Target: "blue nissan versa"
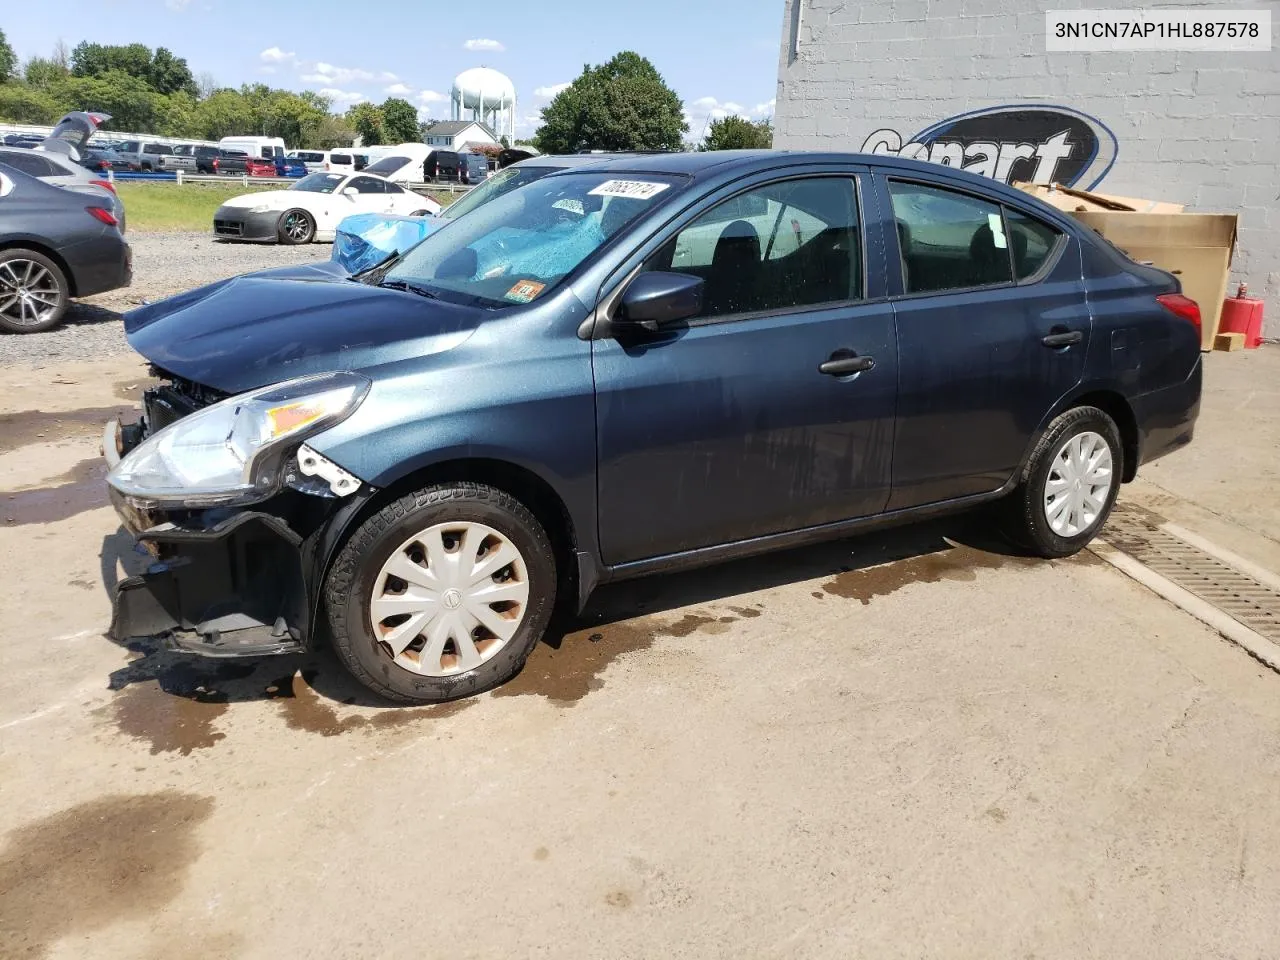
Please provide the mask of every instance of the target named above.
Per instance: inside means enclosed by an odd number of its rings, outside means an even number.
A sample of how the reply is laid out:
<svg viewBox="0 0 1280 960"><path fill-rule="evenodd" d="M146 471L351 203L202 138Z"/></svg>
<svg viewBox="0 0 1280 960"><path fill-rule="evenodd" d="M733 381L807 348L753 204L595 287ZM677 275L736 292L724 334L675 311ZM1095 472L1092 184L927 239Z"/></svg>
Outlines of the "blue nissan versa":
<svg viewBox="0 0 1280 960"><path fill-rule="evenodd" d="M107 426L110 494L125 524L157 558L147 573L119 584L111 630L117 639L162 635L177 649L217 656L283 653L311 647L326 627L342 662L371 689L400 702L435 702L479 692L515 675L546 628L558 593L580 607L598 583L805 543L1004 498L1008 531L1039 556L1075 554L1104 524L1120 486L1144 463L1190 441L1201 395L1199 312L1170 274L1137 263L1066 215L1008 187L945 167L886 156L713 152L615 158L550 174L474 209L396 258L352 278L331 263L271 270L214 284L131 312L127 335L163 383L147 392L139 423Z"/></svg>

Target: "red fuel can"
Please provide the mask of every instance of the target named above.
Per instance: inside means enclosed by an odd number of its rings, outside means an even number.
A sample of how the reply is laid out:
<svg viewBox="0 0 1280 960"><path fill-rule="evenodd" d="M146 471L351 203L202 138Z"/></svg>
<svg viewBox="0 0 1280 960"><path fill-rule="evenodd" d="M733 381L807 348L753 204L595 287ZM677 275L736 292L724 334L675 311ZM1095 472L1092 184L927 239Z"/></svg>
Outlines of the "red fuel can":
<svg viewBox="0 0 1280 960"><path fill-rule="evenodd" d="M1224 300L1219 329L1220 333L1241 332L1245 337L1245 347L1250 349L1259 347L1261 339L1264 300L1247 297L1247 284L1241 284L1235 297L1229 297Z"/></svg>

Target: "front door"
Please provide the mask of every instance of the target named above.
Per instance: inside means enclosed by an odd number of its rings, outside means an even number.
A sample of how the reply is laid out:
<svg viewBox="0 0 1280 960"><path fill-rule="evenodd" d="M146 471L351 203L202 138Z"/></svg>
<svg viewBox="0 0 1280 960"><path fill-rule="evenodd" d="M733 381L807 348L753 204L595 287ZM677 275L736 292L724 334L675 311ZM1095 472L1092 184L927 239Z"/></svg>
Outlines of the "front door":
<svg viewBox="0 0 1280 960"><path fill-rule="evenodd" d="M1050 225L1012 207L925 181L887 180L881 193L896 217L900 269L891 278L899 339L900 391L893 465L893 493L888 507L893 510L996 491L1013 475L1043 419L1081 379L1092 324L1082 288L1080 252L1071 239Z"/></svg>
<svg viewBox="0 0 1280 960"><path fill-rule="evenodd" d="M597 393L599 535L605 563L620 564L878 513L888 500L898 365L892 311L884 296L879 258L868 281L859 207L859 177L847 174L780 179L737 194L687 221L640 268L694 274L705 279L703 313L679 328L636 341L597 340L592 351Z"/></svg>

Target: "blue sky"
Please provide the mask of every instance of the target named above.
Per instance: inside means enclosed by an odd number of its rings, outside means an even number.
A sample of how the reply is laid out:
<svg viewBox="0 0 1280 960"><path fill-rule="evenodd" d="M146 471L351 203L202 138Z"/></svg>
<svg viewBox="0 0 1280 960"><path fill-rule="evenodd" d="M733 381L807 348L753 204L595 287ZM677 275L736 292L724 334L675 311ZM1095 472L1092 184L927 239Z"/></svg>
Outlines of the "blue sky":
<svg viewBox="0 0 1280 960"><path fill-rule="evenodd" d="M519 103L519 134L528 135L537 124L537 113L559 86L577 77L585 63L599 63L626 48L648 57L685 102L693 138L698 138L709 118L731 112L757 118L773 112L784 0L645 0L623 4L600 0L462 0L426 4L403 0L368 3L331 0L252 2L245 0L61 0L52 7L43 3L8 3L0 17L0 25L20 58L48 54L59 38L73 48L80 40L165 46L188 61L194 73L210 72L221 86L260 81L276 86L325 91L340 109L361 98L377 102L392 94L405 97L431 116L447 119L451 79L464 69L483 64L505 72L514 82Z"/></svg>

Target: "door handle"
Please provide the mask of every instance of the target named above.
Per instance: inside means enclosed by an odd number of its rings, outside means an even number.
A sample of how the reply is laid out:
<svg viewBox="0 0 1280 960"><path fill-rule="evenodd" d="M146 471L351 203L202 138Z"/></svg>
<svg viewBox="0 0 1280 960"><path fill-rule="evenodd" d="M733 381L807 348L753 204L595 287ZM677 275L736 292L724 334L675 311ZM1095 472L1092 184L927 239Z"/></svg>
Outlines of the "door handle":
<svg viewBox="0 0 1280 960"><path fill-rule="evenodd" d="M1073 331L1062 330L1042 337L1042 344L1048 347L1055 348L1063 347L1082 342L1083 338L1083 333L1077 330Z"/></svg>
<svg viewBox="0 0 1280 960"><path fill-rule="evenodd" d="M875 364L874 358L869 356L859 356L849 349L836 350L828 360L819 365L818 369L820 373L832 376L846 376L872 370Z"/></svg>

